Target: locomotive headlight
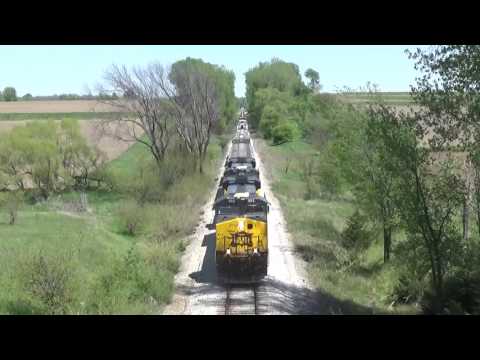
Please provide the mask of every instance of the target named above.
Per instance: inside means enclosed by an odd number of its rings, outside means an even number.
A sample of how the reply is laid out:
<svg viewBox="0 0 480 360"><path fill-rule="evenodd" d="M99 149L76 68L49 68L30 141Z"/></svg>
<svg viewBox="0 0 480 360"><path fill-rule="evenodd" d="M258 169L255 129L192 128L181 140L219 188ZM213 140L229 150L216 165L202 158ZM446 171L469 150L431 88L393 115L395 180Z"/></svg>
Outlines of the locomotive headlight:
<svg viewBox="0 0 480 360"><path fill-rule="evenodd" d="M242 231L240 232L244 231L244 221L242 220L240 220L238 224L238 227L239 231Z"/></svg>

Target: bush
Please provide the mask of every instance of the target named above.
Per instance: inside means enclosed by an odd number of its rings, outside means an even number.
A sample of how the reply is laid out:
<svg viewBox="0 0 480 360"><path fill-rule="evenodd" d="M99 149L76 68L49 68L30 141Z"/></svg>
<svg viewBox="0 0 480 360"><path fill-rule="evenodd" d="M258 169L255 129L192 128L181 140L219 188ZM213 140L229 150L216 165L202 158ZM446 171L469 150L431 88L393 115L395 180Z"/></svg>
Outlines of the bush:
<svg viewBox="0 0 480 360"><path fill-rule="evenodd" d="M0 193L0 208L4 208L9 215L9 225L13 225L17 222L18 218L18 211L21 207L23 203L23 194L19 192L10 192L3 194Z"/></svg>
<svg viewBox="0 0 480 360"><path fill-rule="evenodd" d="M159 169L160 185L165 189L167 189L178 182L183 178L188 175L195 173L196 167L195 159L191 156L177 152L171 154L166 158L164 160Z"/></svg>
<svg viewBox="0 0 480 360"><path fill-rule="evenodd" d="M28 257L20 262L20 276L22 288L26 293L29 299L28 301L33 308L40 309L41 312L47 314L65 314L70 313L74 304L76 285L76 279L74 269L71 265L72 256L61 255L47 256L40 253Z"/></svg>
<svg viewBox="0 0 480 360"><path fill-rule="evenodd" d="M463 249L454 268L445 276L443 290L444 301L441 303L434 291L430 290L427 292L422 300L422 307L424 312L428 314L436 314L441 313L452 314L476 314L480 313L480 270L478 266L480 262L480 245L475 241L470 240Z"/></svg>
<svg viewBox="0 0 480 360"><path fill-rule="evenodd" d="M299 133L298 128L294 122L288 121L275 126L272 131L273 144L279 144L290 141L293 141L298 138Z"/></svg>
<svg viewBox="0 0 480 360"><path fill-rule="evenodd" d="M118 213L118 218L121 232L128 235L133 236L137 235L142 232L146 224L146 213L145 209L136 202L131 200L124 202L119 208Z"/></svg>
<svg viewBox="0 0 480 360"><path fill-rule="evenodd" d="M361 214L357 209L354 214L347 219L347 224L346 228L342 231L341 236L341 245L345 248L349 250L353 250L354 253L367 249L370 244L370 232L366 228L366 217Z"/></svg>
<svg viewBox="0 0 480 360"><path fill-rule="evenodd" d="M404 273L399 277L398 281L393 290L389 298L393 301L397 303L408 304L419 302L422 298L424 294L426 288L426 284L425 282L408 275Z"/></svg>
<svg viewBox="0 0 480 360"><path fill-rule="evenodd" d="M156 252L156 256L145 257L135 247L131 247L125 256L114 259L112 263L105 267L95 280L90 297L90 301L87 308L89 313L104 314L135 313L145 313L154 308L158 307L159 303L167 303L169 294L173 291L173 278L166 267L170 266L170 258Z"/></svg>
<svg viewBox="0 0 480 360"><path fill-rule="evenodd" d="M478 314L480 311L480 274L478 271L475 273L470 273L464 270L460 270L445 280L444 288L444 292L446 300L446 305L447 311L451 313L454 312L459 313Z"/></svg>

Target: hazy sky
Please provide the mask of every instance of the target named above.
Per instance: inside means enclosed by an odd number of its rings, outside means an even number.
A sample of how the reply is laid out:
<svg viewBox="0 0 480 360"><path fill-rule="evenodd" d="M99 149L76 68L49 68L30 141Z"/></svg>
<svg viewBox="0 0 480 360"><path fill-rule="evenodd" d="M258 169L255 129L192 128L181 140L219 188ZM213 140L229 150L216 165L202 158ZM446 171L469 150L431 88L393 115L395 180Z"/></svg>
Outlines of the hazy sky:
<svg viewBox="0 0 480 360"><path fill-rule="evenodd" d="M19 96L29 93L33 95L50 95L64 93L85 94L86 85L93 90L96 84L101 81L103 73L111 64L144 65L155 60L167 65L188 56L202 59L215 64L224 65L235 72L236 78L235 91L237 96L244 96L245 88L244 73L261 61L267 61L274 57L298 64L302 75L308 67L312 67L320 73L320 79L324 91L331 92L343 87L358 88L365 85L368 81L379 85L382 91L408 91L416 75L412 62L403 51L407 48L413 49L418 46L388 46L384 45L328 46L323 45L313 46L292 45L288 46L244 45L203 45L115 46L75 46L0 46L0 90L7 86L14 86Z"/></svg>

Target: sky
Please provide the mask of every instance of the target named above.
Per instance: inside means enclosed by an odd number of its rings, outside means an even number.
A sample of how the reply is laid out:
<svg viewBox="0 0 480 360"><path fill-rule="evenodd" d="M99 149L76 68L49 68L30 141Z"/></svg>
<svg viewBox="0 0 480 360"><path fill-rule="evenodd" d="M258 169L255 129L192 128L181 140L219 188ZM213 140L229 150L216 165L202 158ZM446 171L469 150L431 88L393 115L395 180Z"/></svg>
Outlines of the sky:
<svg viewBox="0 0 480 360"><path fill-rule="evenodd" d="M0 89L9 86L16 87L18 97L30 92L34 96L41 96L65 93L85 94L88 87L93 91L96 85L103 80L103 73L113 64L131 66L144 65L156 61L168 65L189 56L220 65L234 71L236 76L235 89L236 96L241 97L245 95L245 80L244 73L259 63L268 61L275 57L298 65L302 74L310 67L319 72L323 92L334 92L345 87L358 89L370 82L378 85L381 91L408 91L417 74L413 67L413 63L403 51L408 48L413 49L419 46L397 45L337 45L202 45L156 45L120 46L106 45L80 46L76 45L36 46L0 46Z"/></svg>

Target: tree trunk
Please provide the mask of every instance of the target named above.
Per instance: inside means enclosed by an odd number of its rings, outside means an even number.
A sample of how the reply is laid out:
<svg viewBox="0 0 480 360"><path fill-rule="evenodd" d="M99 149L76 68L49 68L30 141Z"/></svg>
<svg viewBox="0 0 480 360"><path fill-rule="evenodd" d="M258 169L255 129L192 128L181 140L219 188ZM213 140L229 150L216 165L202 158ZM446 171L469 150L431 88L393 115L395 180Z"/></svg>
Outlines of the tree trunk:
<svg viewBox="0 0 480 360"><path fill-rule="evenodd" d="M203 154L200 154L198 161L199 161L199 170L200 174L203 174L203 170L204 156Z"/></svg>
<svg viewBox="0 0 480 360"><path fill-rule="evenodd" d="M469 210L468 201L468 197L467 195L464 199L463 206L463 239L466 241L468 239L469 221Z"/></svg>
<svg viewBox="0 0 480 360"><path fill-rule="evenodd" d="M480 236L480 194L477 188L476 190L475 188L476 209L477 223L477 229Z"/></svg>
<svg viewBox="0 0 480 360"><path fill-rule="evenodd" d="M392 231L390 227L388 227L384 226L384 263L387 263L390 259L391 241Z"/></svg>
<svg viewBox="0 0 480 360"><path fill-rule="evenodd" d="M9 224L12 225L14 225L16 220L16 212L14 211L10 211L10 220Z"/></svg>
<svg viewBox="0 0 480 360"><path fill-rule="evenodd" d="M444 301L443 293L443 277L441 259L439 252L438 245L434 245L433 252L433 256L434 262L433 267L435 270L433 279L435 292L437 301L435 305L438 307L435 311L442 312L443 310L443 299ZM438 239L435 239L436 244L438 244Z"/></svg>

